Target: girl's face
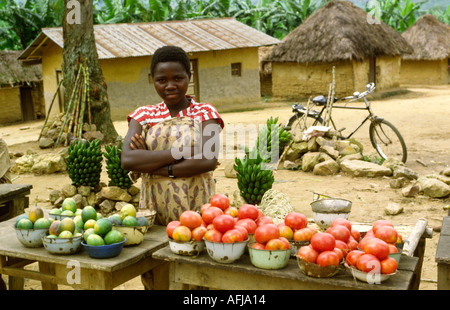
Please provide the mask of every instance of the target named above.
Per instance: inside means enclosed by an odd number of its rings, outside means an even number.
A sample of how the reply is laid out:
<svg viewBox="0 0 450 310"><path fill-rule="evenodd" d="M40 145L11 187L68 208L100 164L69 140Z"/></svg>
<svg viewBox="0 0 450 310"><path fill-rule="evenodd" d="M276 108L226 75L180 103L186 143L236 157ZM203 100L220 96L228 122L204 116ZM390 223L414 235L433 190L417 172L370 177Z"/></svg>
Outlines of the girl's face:
<svg viewBox="0 0 450 310"><path fill-rule="evenodd" d="M188 88L190 77L190 73L187 73L184 67L181 63L173 61L168 62L161 62L156 65L154 71L153 81L155 89L160 97L161 97L168 106L172 106L186 103L186 93Z"/></svg>

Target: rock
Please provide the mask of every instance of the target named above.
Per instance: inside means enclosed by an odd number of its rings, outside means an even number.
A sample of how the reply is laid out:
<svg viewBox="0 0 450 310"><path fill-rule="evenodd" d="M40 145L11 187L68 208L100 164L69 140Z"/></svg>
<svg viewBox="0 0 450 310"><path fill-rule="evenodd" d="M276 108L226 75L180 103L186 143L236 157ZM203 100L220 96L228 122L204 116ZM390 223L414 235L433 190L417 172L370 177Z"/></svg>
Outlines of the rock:
<svg viewBox="0 0 450 310"><path fill-rule="evenodd" d="M342 171L352 176L357 177L377 177L390 176L392 173L391 169L384 167L374 163L368 162L361 160L343 160L340 165Z"/></svg>
<svg viewBox="0 0 450 310"><path fill-rule="evenodd" d="M406 185L408 184L409 180L407 178L403 177L397 177L399 178L391 179L389 183L389 184L391 188L397 189L402 188Z"/></svg>
<svg viewBox="0 0 450 310"><path fill-rule="evenodd" d="M336 159L339 157L339 152L331 146L329 145L324 145L320 147L320 150L324 152L329 155L329 156L335 160Z"/></svg>
<svg viewBox="0 0 450 310"><path fill-rule="evenodd" d="M34 164L35 157L38 155L34 154L27 154L17 159L11 169L12 172L18 174L26 173L30 173L32 168Z"/></svg>
<svg viewBox="0 0 450 310"><path fill-rule="evenodd" d="M360 153L356 153L352 154L346 155L342 157L340 157L336 160L339 165L344 160L363 160L363 155Z"/></svg>
<svg viewBox="0 0 450 310"><path fill-rule="evenodd" d="M418 186L420 187L420 191L425 195L434 198L443 198L449 195L450 195L450 186L439 180L434 178L420 177L417 181Z"/></svg>
<svg viewBox="0 0 450 310"><path fill-rule="evenodd" d="M349 145L344 148L338 153L342 156L346 156L351 154L355 154L358 153L353 146L349 144Z"/></svg>
<svg viewBox="0 0 450 310"><path fill-rule="evenodd" d="M54 189L56 190L52 190L49 194L49 200L53 205L55 202L55 201L62 197L62 192L60 190Z"/></svg>
<svg viewBox="0 0 450 310"><path fill-rule="evenodd" d="M313 174L318 175L324 175L322 176L329 175L334 175L338 173L339 171L339 166L336 161L335 161L331 159L322 162L314 166L313 170Z"/></svg>
<svg viewBox="0 0 450 310"><path fill-rule="evenodd" d="M87 197L86 196L87 204L91 206L95 206L99 204L100 202L100 200L98 200L95 192L91 191Z"/></svg>
<svg viewBox="0 0 450 310"><path fill-rule="evenodd" d="M402 177L406 178L410 180L415 180L419 177L417 173L413 170L404 166L398 165L393 169L393 176L394 178L398 178Z"/></svg>
<svg viewBox="0 0 450 310"><path fill-rule="evenodd" d="M237 173L234 169L233 167L234 165L234 161L226 161L225 164L224 169L224 173L225 177L230 178L237 178Z"/></svg>
<svg viewBox="0 0 450 310"><path fill-rule="evenodd" d="M304 141L299 141L301 142L296 142L292 143L290 147L286 152L284 159L290 161L294 162L299 158L303 155L301 154L308 152L308 143Z"/></svg>
<svg viewBox="0 0 450 310"><path fill-rule="evenodd" d="M117 204L113 201L108 199L106 199L99 204L100 213L103 214L107 215L115 212L115 204Z"/></svg>
<svg viewBox="0 0 450 310"><path fill-rule="evenodd" d="M66 170L66 163L63 157L58 154L51 153L47 154L43 154L38 156L34 158L34 163L31 169L31 172L39 175L44 174L51 174L57 172L61 172Z"/></svg>
<svg viewBox="0 0 450 310"><path fill-rule="evenodd" d="M285 160L282 165L282 168L287 169L293 169L297 168L301 166L301 159L297 159L297 160L293 162L288 160Z"/></svg>
<svg viewBox="0 0 450 310"><path fill-rule="evenodd" d="M415 182L414 184L410 184L403 188L402 189L402 195L405 197L414 197L420 192L420 188Z"/></svg>
<svg viewBox="0 0 450 310"><path fill-rule="evenodd" d="M450 167L447 167L443 169L440 173L440 174L445 176L450 177Z"/></svg>
<svg viewBox="0 0 450 310"><path fill-rule="evenodd" d="M384 210L386 215L397 215L403 212L403 207L397 203L389 203L385 210Z"/></svg>
<svg viewBox="0 0 450 310"><path fill-rule="evenodd" d="M124 201L129 202L131 199L131 195L127 192L128 191L116 186L111 186L107 187L104 187L100 192L102 200L103 199L107 199L117 201Z"/></svg>
<svg viewBox="0 0 450 310"><path fill-rule="evenodd" d="M338 152L339 152L343 151L346 147L350 146L350 141L346 140L339 140L335 142L335 147Z"/></svg>
<svg viewBox="0 0 450 310"><path fill-rule="evenodd" d="M73 196L72 197L75 201L77 205L78 210L83 208L83 196L79 194L76 194Z"/></svg>
<svg viewBox="0 0 450 310"><path fill-rule="evenodd" d="M318 145L316 141L316 137L313 137L307 141L308 149L308 151L312 152L316 152L318 149Z"/></svg>
<svg viewBox="0 0 450 310"><path fill-rule="evenodd" d="M240 194L240 192L239 190L235 190L233 193L233 199L231 203L231 206L238 208L247 202L245 200Z"/></svg>
<svg viewBox="0 0 450 310"><path fill-rule="evenodd" d="M77 190L78 193L83 196L86 197L90 194L91 190L90 186L79 186Z"/></svg>
<svg viewBox="0 0 450 310"><path fill-rule="evenodd" d="M24 153L19 151L17 152L16 152L12 155L16 158L18 158L24 156Z"/></svg>
<svg viewBox="0 0 450 310"><path fill-rule="evenodd" d="M69 184L67 184L62 187L62 193L67 197L73 197L76 193L77 195L77 189L75 185Z"/></svg>
<svg viewBox="0 0 450 310"><path fill-rule="evenodd" d="M131 185L129 189L128 187L128 190L127 190L130 195L133 196L138 195L140 193L140 189L136 186L135 185Z"/></svg>
<svg viewBox="0 0 450 310"><path fill-rule="evenodd" d="M61 207L64 200L65 199L64 196L62 196L58 198L57 199L53 204L53 206L58 208Z"/></svg>
<svg viewBox="0 0 450 310"><path fill-rule="evenodd" d="M88 141L92 141L96 139L97 139L101 141L103 140L104 136L100 131L88 131L82 134L82 138L86 139Z"/></svg>
<svg viewBox="0 0 450 310"><path fill-rule="evenodd" d="M119 211L121 210L123 206L128 204L128 202L121 201L117 201L114 206L115 210Z"/></svg>
<svg viewBox="0 0 450 310"><path fill-rule="evenodd" d="M391 157L393 158L388 158L383 162L382 166L390 169L393 170L397 169L398 166L404 166L404 163L399 159L395 158Z"/></svg>
<svg viewBox="0 0 450 310"><path fill-rule="evenodd" d="M306 172L311 171L312 171L315 165L319 163L319 158L321 153L317 152L307 152L309 153L305 153L302 157L302 171Z"/></svg>
<svg viewBox="0 0 450 310"><path fill-rule="evenodd" d="M39 147L42 149L50 148L54 145L55 141L53 139L44 137L40 137L42 138L39 141Z"/></svg>

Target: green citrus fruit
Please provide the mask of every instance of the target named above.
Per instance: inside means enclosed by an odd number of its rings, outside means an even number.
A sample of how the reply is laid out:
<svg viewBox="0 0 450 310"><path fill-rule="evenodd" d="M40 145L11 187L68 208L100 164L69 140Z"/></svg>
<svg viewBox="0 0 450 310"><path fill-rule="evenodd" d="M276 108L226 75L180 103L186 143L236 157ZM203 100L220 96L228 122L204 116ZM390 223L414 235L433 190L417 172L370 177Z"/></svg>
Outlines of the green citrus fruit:
<svg viewBox="0 0 450 310"><path fill-rule="evenodd" d="M97 220L94 226L95 233L101 236L103 236L107 234L112 228L112 224L108 219L104 219L102 218L98 220Z"/></svg>
<svg viewBox="0 0 450 310"><path fill-rule="evenodd" d="M135 217L136 215L136 211L135 207L131 204L127 204L123 206L120 211L120 215L122 219L123 220L126 216L130 216Z"/></svg>
<svg viewBox="0 0 450 310"><path fill-rule="evenodd" d="M65 210L61 212L61 215L69 216L73 216L75 214L70 210Z"/></svg>
<svg viewBox="0 0 450 310"><path fill-rule="evenodd" d="M122 224L124 226L138 226L138 223L136 218L132 216L127 216L123 219Z"/></svg>
<svg viewBox="0 0 450 310"><path fill-rule="evenodd" d="M62 219L59 227L59 231L61 232L65 231L69 231L72 235L74 231L76 226L74 220L70 218L65 218L63 219Z"/></svg>
<svg viewBox="0 0 450 310"><path fill-rule="evenodd" d="M34 228L37 229L48 229L50 227L51 223L51 221L49 219L45 218L39 218L34 224Z"/></svg>
<svg viewBox="0 0 450 310"><path fill-rule="evenodd" d="M82 218L85 223L89 220L91 219L96 220L97 218L97 213L94 207L90 206L85 206L87 207L84 207L81 213Z"/></svg>
<svg viewBox="0 0 450 310"><path fill-rule="evenodd" d="M95 224L96 224L96 220L92 219L90 219L85 222L84 223L84 228L85 230L90 228L94 228Z"/></svg>
<svg viewBox="0 0 450 310"><path fill-rule="evenodd" d="M110 230L106 235L104 239L106 244L112 244L120 242L124 240L124 237L122 233L116 230Z"/></svg>
<svg viewBox="0 0 450 310"><path fill-rule="evenodd" d="M105 245L105 242L102 237L94 233L93 233L88 236L86 244L93 246L98 246Z"/></svg>
<svg viewBox="0 0 450 310"><path fill-rule="evenodd" d="M62 211L69 210L73 213L75 213L77 209L77 205L75 200L74 199L69 197L70 198L66 198L63 202L61 208Z"/></svg>
<svg viewBox="0 0 450 310"><path fill-rule="evenodd" d="M16 220L16 225L17 227L17 223L22 219L29 219L28 216L28 214L24 214L26 213L19 215Z"/></svg>
<svg viewBox="0 0 450 310"><path fill-rule="evenodd" d="M57 208L54 208L50 210L49 214L57 215L61 214L62 210L61 212L61 209Z"/></svg>
<svg viewBox="0 0 450 310"><path fill-rule="evenodd" d="M23 218L17 222L16 227L19 229L33 229L33 222L30 220L26 218Z"/></svg>
<svg viewBox="0 0 450 310"><path fill-rule="evenodd" d="M95 233L94 228L90 228L86 230L85 230L83 234L84 241L87 243L87 239L91 234Z"/></svg>
<svg viewBox="0 0 450 310"><path fill-rule="evenodd" d="M108 219L112 224L118 226L116 225L121 225L122 221L122 220L119 214L114 214L110 216L109 215Z"/></svg>
<svg viewBox="0 0 450 310"><path fill-rule="evenodd" d="M81 215L76 215L78 216L75 216L73 220L76 226L79 230L83 230L84 228L84 223L81 217Z"/></svg>
<svg viewBox="0 0 450 310"><path fill-rule="evenodd" d="M72 238L73 236L73 234L69 231L62 231L58 236L58 238Z"/></svg>

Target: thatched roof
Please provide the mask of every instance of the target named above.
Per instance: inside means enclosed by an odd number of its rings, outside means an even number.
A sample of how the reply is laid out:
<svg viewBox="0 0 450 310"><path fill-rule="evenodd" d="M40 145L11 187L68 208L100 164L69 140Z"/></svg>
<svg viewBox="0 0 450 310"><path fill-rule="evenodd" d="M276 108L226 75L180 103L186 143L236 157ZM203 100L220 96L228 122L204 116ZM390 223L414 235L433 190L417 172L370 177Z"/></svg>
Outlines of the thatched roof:
<svg viewBox="0 0 450 310"><path fill-rule="evenodd" d="M407 43L405 39L391 27L379 20L375 20L363 10L348 1L331 1L326 4L285 37L280 44L274 47L264 61L305 63L332 62L346 60L362 60L383 55L397 56L412 52L412 48Z"/></svg>
<svg viewBox="0 0 450 310"><path fill-rule="evenodd" d="M18 58L22 51L0 51L0 87L7 85L12 86L20 84L38 82L42 80L42 64L28 65L24 66Z"/></svg>
<svg viewBox="0 0 450 310"><path fill-rule="evenodd" d="M436 60L445 59L450 57L450 26L438 20L435 16L427 14L418 19L415 24L404 31L402 35L413 48L414 52L409 55L404 55L402 59L415 60Z"/></svg>

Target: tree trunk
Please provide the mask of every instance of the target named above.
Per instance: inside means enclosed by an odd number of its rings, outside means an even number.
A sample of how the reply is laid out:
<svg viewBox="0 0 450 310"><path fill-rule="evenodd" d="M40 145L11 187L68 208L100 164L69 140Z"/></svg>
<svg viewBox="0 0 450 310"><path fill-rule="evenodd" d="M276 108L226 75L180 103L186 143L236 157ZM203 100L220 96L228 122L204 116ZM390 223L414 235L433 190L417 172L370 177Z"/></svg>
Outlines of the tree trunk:
<svg viewBox="0 0 450 310"><path fill-rule="evenodd" d="M116 141L118 134L112 122L110 114L110 106L107 93L107 88L99 62L95 41L93 25L93 0L64 0L63 33L64 43L62 69L64 77L65 96L64 101L66 110L72 93L79 67L85 60L89 73L89 94L91 106L91 110L92 122L104 136L103 142L107 143ZM88 123L87 109L86 109L84 121ZM78 5L73 6L74 3Z"/></svg>

